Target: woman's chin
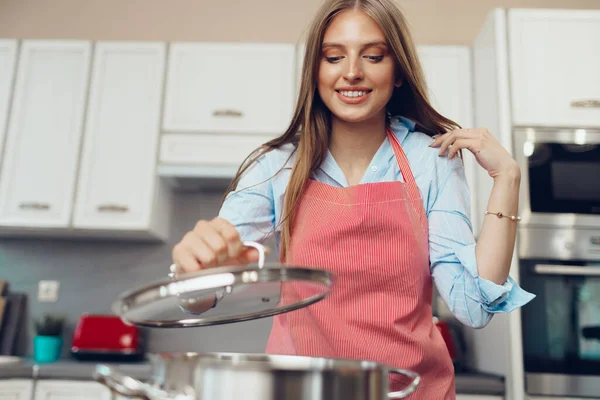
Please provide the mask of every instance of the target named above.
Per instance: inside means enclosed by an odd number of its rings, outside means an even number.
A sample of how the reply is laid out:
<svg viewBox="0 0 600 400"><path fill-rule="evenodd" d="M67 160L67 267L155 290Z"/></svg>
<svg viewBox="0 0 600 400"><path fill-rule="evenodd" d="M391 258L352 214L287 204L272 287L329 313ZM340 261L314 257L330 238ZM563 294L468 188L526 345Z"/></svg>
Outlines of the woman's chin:
<svg viewBox="0 0 600 400"><path fill-rule="evenodd" d="M332 112L333 116L342 122L355 123L365 122L371 120L377 116L372 113L356 110L349 111L351 112L345 111L336 111Z"/></svg>

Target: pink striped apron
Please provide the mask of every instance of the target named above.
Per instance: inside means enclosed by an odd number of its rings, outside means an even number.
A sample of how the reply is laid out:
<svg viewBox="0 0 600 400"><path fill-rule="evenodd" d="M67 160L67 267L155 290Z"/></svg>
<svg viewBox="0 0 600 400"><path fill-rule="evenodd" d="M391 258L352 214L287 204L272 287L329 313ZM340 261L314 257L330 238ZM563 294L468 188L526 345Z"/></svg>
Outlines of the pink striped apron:
<svg viewBox="0 0 600 400"><path fill-rule="evenodd" d="M450 356L440 333L433 323L431 306L432 294L432 280L430 276L427 220L418 189L407 159L395 135L388 130L388 135L405 182L387 182L362 184L345 188L337 188L311 179L307 185L299 203L297 213L292 225L292 236L286 264L327 269L336 275L336 281L328 298L311 306L274 317L274 322L267 346L266 353L376 361L393 367L412 370L422 375L421 383L410 399L455 400L454 371ZM282 290L282 302L293 302L297 297L311 294L294 285L283 285ZM395 374L390 374L390 390L401 390L409 381Z"/></svg>

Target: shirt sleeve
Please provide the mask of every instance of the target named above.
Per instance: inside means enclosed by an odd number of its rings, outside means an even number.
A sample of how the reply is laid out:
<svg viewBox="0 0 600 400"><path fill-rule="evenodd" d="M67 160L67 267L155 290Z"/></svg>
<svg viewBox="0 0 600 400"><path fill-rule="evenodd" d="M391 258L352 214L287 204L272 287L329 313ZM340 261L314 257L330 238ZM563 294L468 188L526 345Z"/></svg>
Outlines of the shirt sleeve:
<svg viewBox="0 0 600 400"><path fill-rule="evenodd" d="M228 194L219 212L219 216L228 221L236 227L243 241L255 241L264 244L273 234L275 223L273 192L272 181L273 175L268 167L268 159L263 155L250 166L241 177L235 190Z"/></svg>
<svg viewBox="0 0 600 400"><path fill-rule="evenodd" d="M496 313L507 313L526 304L535 297L518 286L510 276L502 286L482 278L478 274L475 249L476 245L469 216L470 204L469 190L462 162L458 156L452 160L441 159L437 167L442 167L437 176L446 173L447 177L442 180L434 179L430 188L428 213L431 273L439 293L457 319L464 324L477 328L484 328Z"/></svg>

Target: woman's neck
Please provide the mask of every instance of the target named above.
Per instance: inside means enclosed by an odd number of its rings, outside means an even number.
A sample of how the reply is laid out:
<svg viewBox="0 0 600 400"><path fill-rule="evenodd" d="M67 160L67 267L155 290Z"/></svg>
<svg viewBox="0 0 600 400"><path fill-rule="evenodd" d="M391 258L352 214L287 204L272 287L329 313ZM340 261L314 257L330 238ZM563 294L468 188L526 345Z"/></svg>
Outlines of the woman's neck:
<svg viewBox="0 0 600 400"><path fill-rule="evenodd" d="M372 160L375 154L382 144L386 137L386 125L385 116L357 123L352 123L341 121L334 117L332 121L332 128L329 147L331 153L336 162L345 175L349 185L355 185L360 183L365 172Z"/></svg>

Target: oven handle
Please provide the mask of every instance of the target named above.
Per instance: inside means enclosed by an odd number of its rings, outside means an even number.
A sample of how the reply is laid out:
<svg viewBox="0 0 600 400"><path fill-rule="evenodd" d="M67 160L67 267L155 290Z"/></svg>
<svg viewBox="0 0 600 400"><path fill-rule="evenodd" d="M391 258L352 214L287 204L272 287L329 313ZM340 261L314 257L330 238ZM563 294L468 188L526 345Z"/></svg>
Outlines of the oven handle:
<svg viewBox="0 0 600 400"><path fill-rule="evenodd" d="M539 274L552 275L558 275L581 276L600 276L600 267L594 267L572 266L563 265L541 264L535 264L534 269L535 273Z"/></svg>

